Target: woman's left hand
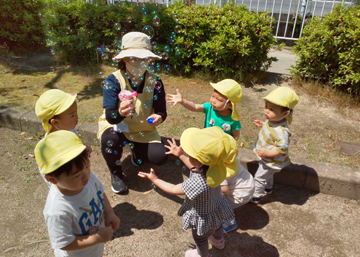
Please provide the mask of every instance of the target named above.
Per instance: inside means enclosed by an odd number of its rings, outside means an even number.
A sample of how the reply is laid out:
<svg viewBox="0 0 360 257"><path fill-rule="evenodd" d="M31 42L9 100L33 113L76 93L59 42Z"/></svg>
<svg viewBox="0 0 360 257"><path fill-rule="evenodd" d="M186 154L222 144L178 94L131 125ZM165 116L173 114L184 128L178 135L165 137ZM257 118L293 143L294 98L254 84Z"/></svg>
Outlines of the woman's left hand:
<svg viewBox="0 0 360 257"><path fill-rule="evenodd" d="M161 124L162 122L162 117L159 115L158 114L154 114L150 115L147 119L152 118L155 120L151 123L149 123L149 126L153 126L155 127Z"/></svg>

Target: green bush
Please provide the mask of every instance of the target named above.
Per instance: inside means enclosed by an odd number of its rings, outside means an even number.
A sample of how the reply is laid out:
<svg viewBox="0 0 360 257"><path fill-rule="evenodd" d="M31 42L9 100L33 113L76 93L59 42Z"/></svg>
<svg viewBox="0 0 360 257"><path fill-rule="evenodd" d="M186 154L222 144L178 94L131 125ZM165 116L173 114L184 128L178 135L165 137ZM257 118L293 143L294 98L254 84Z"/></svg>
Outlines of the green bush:
<svg viewBox="0 0 360 257"><path fill-rule="evenodd" d="M176 43L181 49L181 55L176 59L169 60L177 70L184 70L184 72L191 72L197 69L219 77L231 77L241 81L248 80L262 70L266 70L276 58L267 57L267 53L276 41L272 34L272 30L270 26L272 21L267 13L256 14L251 12L244 6L237 6L233 3L227 3L221 9L212 4L206 7L201 5L193 6L185 6L181 2L177 2L168 8L169 13L176 14L180 17L178 22L182 27L182 33L176 38Z"/></svg>
<svg viewBox="0 0 360 257"><path fill-rule="evenodd" d="M298 40L293 48L298 57L296 64L291 70L294 75L301 77L307 77L316 79L326 82L331 86L337 89L347 91L352 94L356 95L360 95L360 6L350 7L346 7L342 5L337 5L333 10L333 12L328 14L322 19L318 17L313 18L304 29L302 37Z"/></svg>
<svg viewBox="0 0 360 257"><path fill-rule="evenodd" d="M40 0L23 0L19 1L9 0L2 0L0 6L0 45L6 44L10 50L16 53L24 53L34 51L45 45L45 39L41 22L41 16L40 14L43 8L43 2Z"/></svg>
<svg viewBox="0 0 360 257"><path fill-rule="evenodd" d="M206 73L220 77L230 77L240 80L250 78L262 70L266 70L275 58L267 58L268 51L276 41L271 32L271 18L265 13L258 15L250 12L243 6L239 7L232 3L226 4L221 8L211 5L207 7L201 6L187 6L180 2L176 2L167 8L161 5L148 4L137 6L133 5L129 2L111 5L107 5L100 2L96 4L88 3L82 0L65 1L49 0L49 8L45 17L48 28L47 33L49 43L61 60L74 63L96 62L98 57L95 50L101 46L106 53L101 56L111 62L111 57L118 51L119 41L123 34L132 31L141 31L146 24L152 26L155 32L152 41L158 44L152 49L162 56L166 55L170 58L161 61L162 64L170 64L172 70L182 74L189 74L195 71ZM155 25L153 11L158 12L159 26ZM114 23L121 23L121 30L116 30ZM144 6L147 11L146 15L141 11Z"/></svg>

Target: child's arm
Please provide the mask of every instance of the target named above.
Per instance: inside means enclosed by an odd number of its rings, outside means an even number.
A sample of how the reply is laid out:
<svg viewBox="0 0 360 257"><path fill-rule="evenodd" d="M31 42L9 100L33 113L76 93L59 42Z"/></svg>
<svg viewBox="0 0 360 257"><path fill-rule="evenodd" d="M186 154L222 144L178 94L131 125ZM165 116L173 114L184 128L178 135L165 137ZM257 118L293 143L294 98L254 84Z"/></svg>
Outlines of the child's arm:
<svg viewBox="0 0 360 257"><path fill-rule="evenodd" d="M221 191L224 195L225 194L229 191L229 186L227 185L221 185Z"/></svg>
<svg viewBox="0 0 360 257"><path fill-rule="evenodd" d="M258 156L262 158L271 158L283 155L286 155L279 152L276 149L270 150L266 148L262 147L257 151Z"/></svg>
<svg viewBox="0 0 360 257"><path fill-rule="evenodd" d="M186 155L184 153L181 147L182 146L177 146L174 138L172 138L172 141L168 140L167 141L169 144L169 146L165 145L165 146L169 151L164 154L172 154L176 156L190 169L192 168L192 165L190 164L189 157Z"/></svg>
<svg viewBox="0 0 360 257"><path fill-rule="evenodd" d="M153 169L151 167L150 172L150 173L139 172L138 175L139 176L143 178L147 178L152 182L159 188L165 192L169 194L176 195L183 195L185 194L182 188L181 189L181 184L179 184L175 185L164 181L158 178L155 173Z"/></svg>
<svg viewBox="0 0 360 257"><path fill-rule="evenodd" d="M237 141L240 137L240 129L236 130L232 130L232 134L233 138Z"/></svg>
<svg viewBox="0 0 360 257"><path fill-rule="evenodd" d="M110 203L104 191L103 197L104 201L104 205L106 217L106 221L108 226L111 225L113 229L114 230L118 229L120 225L120 220L118 216L114 213L113 208L112 208Z"/></svg>
<svg viewBox="0 0 360 257"><path fill-rule="evenodd" d="M177 88L176 91L177 94L175 95L168 94L167 97L168 103L174 103L173 106L174 106L178 103L179 103L186 108L191 111L198 112L203 112L204 110L203 105L201 104L196 104L183 98L179 90Z"/></svg>
<svg viewBox="0 0 360 257"><path fill-rule="evenodd" d="M74 241L69 244L61 249L61 250L68 251L80 250L97 244L100 243L104 243L110 240L111 240L113 233L113 228L111 226L105 227L100 228L94 233L93 233L86 235L76 235Z"/></svg>
<svg viewBox="0 0 360 257"><path fill-rule="evenodd" d="M254 124L257 128L261 128L262 127L264 122L257 119L254 119Z"/></svg>

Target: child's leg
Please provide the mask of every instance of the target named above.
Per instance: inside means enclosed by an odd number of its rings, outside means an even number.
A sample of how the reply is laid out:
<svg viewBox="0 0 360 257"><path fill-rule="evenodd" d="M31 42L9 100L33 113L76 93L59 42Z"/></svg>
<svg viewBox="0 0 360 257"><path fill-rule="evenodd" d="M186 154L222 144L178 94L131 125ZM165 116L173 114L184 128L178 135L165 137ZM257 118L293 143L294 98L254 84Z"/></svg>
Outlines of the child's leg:
<svg viewBox="0 0 360 257"><path fill-rule="evenodd" d="M166 149L162 143L138 143L134 142L134 147L132 151L134 156L134 160L132 161L136 162L141 159L141 162L136 163L139 165L145 161L151 163L151 164L160 165L164 164L167 160L169 156L165 154L166 150Z"/></svg>
<svg viewBox="0 0 360 257"><path fill-rule="evenodd" d="M207 233L201 236L197 235L197 231L198 230L194 229L192 231L194 241L195 241L197 251L199 255L203 257L207 257L209 255L209 251L208 240L209 236L213 234L216 231L213 229L209 230ZM222 229L222 225L221 227L221 231L223 234Z"/></svg>
<svg viewBox="0 0 360 257"><path fill-rule="evenodd" d="M257 170L254 178L255 182L255 192L253 197L256 198L260 198L263 194L268 183L269 183L270 181L272 186L273 176L274 174L280 171L278 170L272 169L267 166L261 161L260 160L258 170Z"/></svg>

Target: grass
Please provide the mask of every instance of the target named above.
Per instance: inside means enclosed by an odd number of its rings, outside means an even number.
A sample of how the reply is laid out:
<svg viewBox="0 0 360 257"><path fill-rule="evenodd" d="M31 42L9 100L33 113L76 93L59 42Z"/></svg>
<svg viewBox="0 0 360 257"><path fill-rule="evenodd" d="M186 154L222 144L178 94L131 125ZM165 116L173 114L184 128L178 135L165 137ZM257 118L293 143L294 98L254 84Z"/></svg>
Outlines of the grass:
<svg viewBox="0 0 360 257"><path fill-rule="evenodd" d="M18 108L22 110L33 110L38 97L46 91L52 88L58 88L66 92L78 94L78 111L80 124L96 123L102 112L102 91L101 82L114 71L113 67L103 65L91 66L79 66L75 67L67 66L53 66L40 70L30 70L23 67L27 66L6 65L0 62L0 102L5 106ZM294 126L290 127L293 137L290 148L290 155L316 161L326 162L358 168L360 167L360 155L348 156L340 153L338 141L360 143L359 126L339 128L337 122L323 124L323 121L303 122L302 117L294 116ZM355 122L360 120L360 105L358 100L320 85L293 80L289 82L301 96L301 102L307 94L309 108L308 112L318 112L330 106L336 106L336 111L346 119L351 119ZM244 144L243 148L251 149L259 131L253 125L253 119L263 117L263 103L260 97L267 93L264 88L269 82L263 84L243 86L258 97L255 99L245 94L237 107L242 125L241 136L238 142ZM205 78L198 76L191 78L180 77L169 74L161 74L166 93L174 94L177 87L182 93L185 98L200 104L208 101L212 92L209 82L213 82L209 76ZM193 113L179 105L173 106L168 104L168 118L159 128L160 134L169 137L179 138L182 132L189 127L203 127L204 117L203 113Z"/></svg>

